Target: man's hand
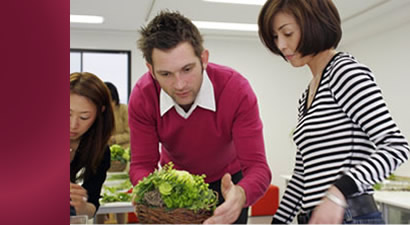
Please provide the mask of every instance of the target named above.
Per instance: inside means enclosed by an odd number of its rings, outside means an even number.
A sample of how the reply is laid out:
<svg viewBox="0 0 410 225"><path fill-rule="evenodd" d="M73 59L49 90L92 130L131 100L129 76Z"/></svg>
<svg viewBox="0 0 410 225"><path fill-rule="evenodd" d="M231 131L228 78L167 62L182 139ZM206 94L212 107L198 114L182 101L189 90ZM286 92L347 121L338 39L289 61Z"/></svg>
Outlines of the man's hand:
<svg viewBox="0 0 410 225"><path fill-rule="evenodd" d="M216 208L212 217L208 218L203 224L230 224L236 221L240 214L246 202L246 196L245 192L241 186L233 184L230 174L225 174L221 181L221 188L222 194L225 200L225 202Z"/></svg>
<svg viewBox="0 0 410 225"><path fill-rule="evenodd" d="M341 224L343 221L344 212L344 208L330 200L326 197L324 197L321 203L315 208L309 221L309 224ZM346 201L342 193L334 186L333 186L327 191L330 193L334 195L338 198L346 202Z"/></svg>

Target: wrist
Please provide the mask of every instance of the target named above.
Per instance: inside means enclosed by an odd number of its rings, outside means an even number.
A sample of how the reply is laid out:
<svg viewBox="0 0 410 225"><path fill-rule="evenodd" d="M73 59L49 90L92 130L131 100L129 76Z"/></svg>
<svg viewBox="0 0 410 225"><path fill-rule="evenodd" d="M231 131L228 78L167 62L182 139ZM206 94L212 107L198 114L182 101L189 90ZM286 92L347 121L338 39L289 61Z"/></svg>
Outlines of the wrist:
<svg viewBox="0 0 410 225"><path fill-rule="evenodd" d="M347 208L347 204L345 200L343 200L330 192L326 192L326 193L325 197L337 205L343 208Z"/></svg>
<svg viewBox="0 0 410 225"><path fill-rule="evenodd" d="M92 203L86 202L83 206L79 207L76 208L76 211L77 215L86 215L90 218L92 218L94 216L96 209L95 207Z"/></svg>

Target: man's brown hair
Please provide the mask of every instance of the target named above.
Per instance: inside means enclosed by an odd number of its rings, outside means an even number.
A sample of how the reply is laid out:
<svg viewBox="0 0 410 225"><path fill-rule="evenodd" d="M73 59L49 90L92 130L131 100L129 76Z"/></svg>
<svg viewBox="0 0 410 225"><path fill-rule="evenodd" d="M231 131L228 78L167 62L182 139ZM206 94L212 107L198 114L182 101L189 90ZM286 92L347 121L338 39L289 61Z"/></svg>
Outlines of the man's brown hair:
<svg viewBox="0 0 410 225"><path fill-rule="evenodd" d="M194 50L196 56L200 58L201 54L204 50L203 45L203 39L197 27L187 18L182 15L178 12L161 11L147 26L141 28L140 33L141 37L138 41L138 47L142 52L144 57L149 64L153 65L152 58L152 53L154 48L162 50L168 50L174 48L180 43L187 42L191 44Z"/></svg>

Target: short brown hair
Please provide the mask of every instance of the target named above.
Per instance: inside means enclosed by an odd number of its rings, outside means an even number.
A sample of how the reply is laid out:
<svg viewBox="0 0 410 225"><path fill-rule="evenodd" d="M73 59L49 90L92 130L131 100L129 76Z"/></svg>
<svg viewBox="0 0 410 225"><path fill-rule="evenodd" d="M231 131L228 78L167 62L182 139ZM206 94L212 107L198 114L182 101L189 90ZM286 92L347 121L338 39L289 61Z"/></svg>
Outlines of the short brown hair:
<svg viewBox="0 0 410 225"><path fill-rule="evenodd" d="M296 51L302 54L302 56L311 55L311 54L315 55L324 50L332 48L336 48L342 36L341 23L340 17L336 7L331 0L268 0L261 9L258 20L259 32L259 36L262 42L269 50L275 54L280 55L286 60L286 59L276 45L274 40L273 25L273 18L277 13L282 12L290 14L294 16L301 30L301 38Z"/></svg>
<svg viewBox="0 0 410 225"><path fill-rule="evenodd" d="M143 55L147 62L152 65L152 53L154 48L165 50L171 49L183 42L187 42L192 45L196 56L200 57L204 49L203 46L203 39L197 27L187 18L182 15L178 12L171 12L164 10L159 13L146 27L142 27L139 32L141 36L138 42L138 47L143 53Z"/></svg>

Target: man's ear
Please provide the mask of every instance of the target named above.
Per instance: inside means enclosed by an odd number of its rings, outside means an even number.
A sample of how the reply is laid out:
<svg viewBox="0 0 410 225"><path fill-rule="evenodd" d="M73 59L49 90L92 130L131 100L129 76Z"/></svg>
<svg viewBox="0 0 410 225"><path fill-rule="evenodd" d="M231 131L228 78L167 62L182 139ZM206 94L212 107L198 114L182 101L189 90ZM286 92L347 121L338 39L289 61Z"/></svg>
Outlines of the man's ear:
<svg viewBox="0 0 410 225"><path fill-rule="evenodd" d="M208 63L209 57L209 51L206 49L205 48L203 52L202 50L201 57L202 64L204 71L206 68Z"/></svg>
<svg viewBox="0 0 410 225"><path fill-rule="evenodd" d="M151 76L152 76L155 81L156 79L154 72L153 67L150 63L146 62L146 65L148 69L151 74Z"/></svg>

